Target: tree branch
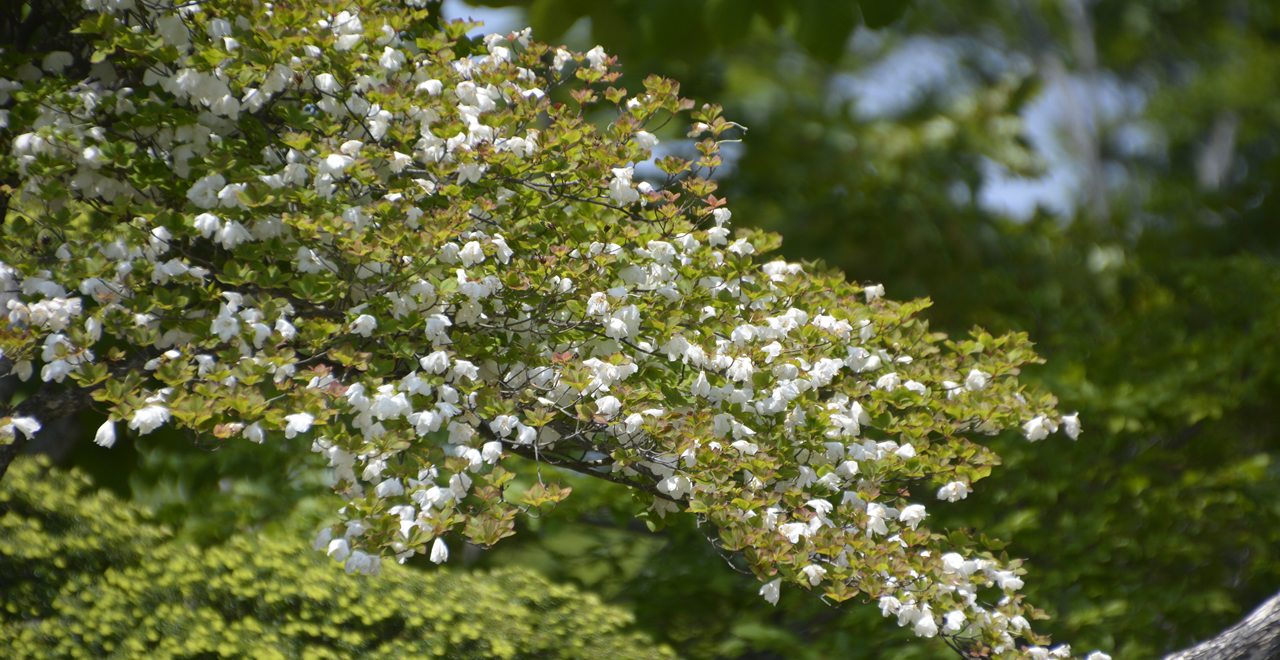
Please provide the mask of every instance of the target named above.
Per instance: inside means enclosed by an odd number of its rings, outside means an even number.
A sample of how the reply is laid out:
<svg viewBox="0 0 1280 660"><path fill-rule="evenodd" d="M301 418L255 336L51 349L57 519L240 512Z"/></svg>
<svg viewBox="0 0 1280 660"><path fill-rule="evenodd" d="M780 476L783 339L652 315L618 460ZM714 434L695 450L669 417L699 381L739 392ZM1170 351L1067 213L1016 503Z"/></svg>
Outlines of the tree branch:
<svg viewBox="0 0 1280 660"><path fill-rule="evenodd" d="M1273 660L1280 657L1280 594L1276 594L1263 603L1242 621L1215 637L1191 648L1167 656L1162 660Z"/></svg>
<svg viewBox="0 0 1280 660"><path fill-rule="evenodd" d="M90 406L93 402L92 393L102 386L59 388L51 383L45 383L31 396L7 412L2 411L5 415L33 417L45 425L55 420L74 415ZM112 366L108 380L121 378L128 373L142 369L145 363L160 353L157 349L136 352ZM8 467L28 442L18 433L12 443L0 446L0 480L4 477Z"/></svg>

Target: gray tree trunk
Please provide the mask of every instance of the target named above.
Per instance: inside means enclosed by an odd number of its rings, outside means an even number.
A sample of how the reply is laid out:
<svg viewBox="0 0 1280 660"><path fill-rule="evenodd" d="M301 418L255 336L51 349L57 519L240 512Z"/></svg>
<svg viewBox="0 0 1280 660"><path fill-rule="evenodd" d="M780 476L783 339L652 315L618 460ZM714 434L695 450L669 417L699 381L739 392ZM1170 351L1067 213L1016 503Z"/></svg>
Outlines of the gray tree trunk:
<svg viewBox="0 0 1280 660"><path fill-rule="evenodd" d="M1217 636L1198 645L1167 656L1162 660L1280 660L1280 593L1263 603L1242 621Z"/></svg>

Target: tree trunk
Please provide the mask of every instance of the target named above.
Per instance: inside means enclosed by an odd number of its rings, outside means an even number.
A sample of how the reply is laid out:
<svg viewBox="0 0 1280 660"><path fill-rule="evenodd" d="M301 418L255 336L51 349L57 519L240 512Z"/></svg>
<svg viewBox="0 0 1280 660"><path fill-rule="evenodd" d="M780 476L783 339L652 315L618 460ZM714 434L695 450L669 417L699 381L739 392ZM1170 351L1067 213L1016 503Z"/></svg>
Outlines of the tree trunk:
<svg viewBox="0 0 1280 660"><path fill-rule="evenodd" d="M1263 603L1244 620L1215 637L1191 648L1167 656L1162 660L1275 660L1280 658L1280 593Z"/></svg>
<svg viewBox="0 0 1280 660"><path fill-rule="evenodd" d="M11 409L0 402L0 416L27 416L36 418L42 425L74 415L94 403L92 393L100 388L102 384L86 387L61 387L51 383L44 383L34 394ZM159 355L159 349L149 348L137 352L112 365L109 370L109 378L120 379L127 373L141 370L147 361ZM8 467L29 441L17 432L12 442L8 445L0 444L0 480L4 476ZM12 369L12 361L7 358L0 358L0 376L6 375Z"/></svg>

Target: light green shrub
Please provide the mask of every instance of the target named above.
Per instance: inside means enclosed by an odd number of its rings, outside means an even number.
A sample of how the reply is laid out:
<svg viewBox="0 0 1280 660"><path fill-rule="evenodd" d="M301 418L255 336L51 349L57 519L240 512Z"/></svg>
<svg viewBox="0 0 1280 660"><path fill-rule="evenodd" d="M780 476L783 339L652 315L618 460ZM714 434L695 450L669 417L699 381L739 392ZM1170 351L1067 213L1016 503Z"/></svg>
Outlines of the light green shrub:
<svg viewBox="0 0 1280 660"><path fill-rule="evenodd" d="M3 559L4 598L19 605L0 626L0 645L12 659L101 658L409 659L414 658L671 658L674 654L625 629L633 622L630 614L570 587L555 585L531 573L509 570L489 574L441 571L426 573L388 564L380 577L349 576L321 553L269 538L235 537L226 544L205 549L174 543L156 543L165 533L141 521L137 512L105 493L89 493L83 476L52 471L35 461L19 461L3 482Z"/></svg>

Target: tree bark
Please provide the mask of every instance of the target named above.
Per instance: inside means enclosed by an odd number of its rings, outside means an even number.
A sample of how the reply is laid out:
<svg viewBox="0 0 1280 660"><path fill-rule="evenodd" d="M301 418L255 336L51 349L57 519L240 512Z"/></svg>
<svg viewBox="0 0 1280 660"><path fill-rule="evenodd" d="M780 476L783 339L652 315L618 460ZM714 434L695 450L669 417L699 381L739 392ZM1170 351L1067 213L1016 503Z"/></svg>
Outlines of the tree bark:
<svg viewBox="0 0 1280 660"><path fill-rule="evenodd" d="M1191 648L1167 656L1162 660L1275 660L1280 657L1280 594L1276 594L1263 603L1242 621L1215 637Z"/></svg>
<svg viewBox="0 0 1280 660"><path fill-rule="evenodd" d="M74 415L93 404L92 393L101 386L79 387L59 387L51 383L45 383L35 393L10 410L0 403L0 416L14 416L35 417L43 426L53 421ZM110 378L120 378L126 373L142 369L145 363L160 352L156 349L148 349L135 353L110 367ZM29 441L19 432L10 444L0 444L0 480L5 475L8 467ZM13 362L4 357L0 369L0 375L7 374Z"/></svg>

